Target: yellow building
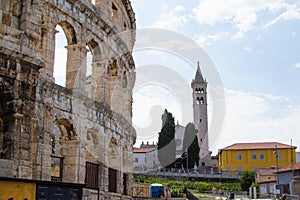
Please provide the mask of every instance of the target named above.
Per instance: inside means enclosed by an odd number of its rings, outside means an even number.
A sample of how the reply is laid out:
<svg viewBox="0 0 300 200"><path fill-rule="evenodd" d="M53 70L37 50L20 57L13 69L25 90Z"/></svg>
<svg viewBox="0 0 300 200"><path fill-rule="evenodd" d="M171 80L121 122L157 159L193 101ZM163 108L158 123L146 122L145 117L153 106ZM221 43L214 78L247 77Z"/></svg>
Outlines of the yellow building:
<svg viewBox="0 0 300 200"><path fill-rule="evenodd" d="M238 143L231 145L219 150L218 157L218 165L219 171L228 172L256 171L257 169L268 168L281 168L289 166L296 163L296 155L295 151L296 147L294 146L284 144L275 142L265 142L261 143ZM277 160L276 157L276 150L277 152Z"/></svg>

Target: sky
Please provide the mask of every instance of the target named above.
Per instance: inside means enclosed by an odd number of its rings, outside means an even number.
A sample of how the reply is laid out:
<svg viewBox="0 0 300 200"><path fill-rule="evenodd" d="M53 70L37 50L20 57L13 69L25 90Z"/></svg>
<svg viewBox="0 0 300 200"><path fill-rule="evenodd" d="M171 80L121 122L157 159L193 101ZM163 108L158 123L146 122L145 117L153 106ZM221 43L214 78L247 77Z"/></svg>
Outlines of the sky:
<svg viewBox="0 0 300 200"><path fill-rule="evenodd" d="M133 92L133 124L137 132L137 141L135 146L139 146L142 141L157 142L157 137L162 125L161 118L164 108L172 113L177 123L184 126L189 122L193 122L192 103L192 90L190 85L195 75L198 60L203 75L208 83L209 149L215 154L222 148L235 143L246 142L279 142L293 145L300 148L300 50L300 2L295 0L158 0L131 0L132 6L136 16L137 36L133 54L136 67L136 82ZM55 66L66 63L66 49L67 43L62 30L58 27L60 33L56 34L56 45ZM54 74L57 83L63 85L65 73L65 67L55 67ZM92 71L88 67L88 75ZM92 56L88 55L89 61Z"/></svg>
<svg viewBox="0 0 300 200"><path fill-rule="evenodd" d="M199 56L200 68L209 85L208 115L209 119L209 141L210 149L215 155L218 150L234 143L247 142L279 142L293 145L299 147L300 143L300 39L300 2L295 0L174 0L170 1L162 0L131 0L132 6L136 15L137 30L149 28L158 29L166 29L180 35L188 38L199 45L212 62L217 74L212 76L207 65ZM142 141L156 141L161 125L160 117L165 108L172 112L177 123L185 126L189 121L193 121L192 106L192 92L190 84L195 75L197 63L188 63L184 56L156 48L133 52L137 71L137 83L133 95L133 122L138 134L136 146ZM224 119L218 119L221 123L220 131L211 133L213 121L218 110L215 101L219 97L213 94L211 84L216 76L220 77L225 96L224 108L219 109L224 115ZM165 68L170 72L163 73L169 79L168 84L160 79L143 81L139 82L141 77L147 73L147 67L158 71ZM178 88L177 82L182 83L181 87L187 92L180 93L173 88ZM159 77L153 70L150 76ZM137 37L137 43L141 43Z"/></svg>

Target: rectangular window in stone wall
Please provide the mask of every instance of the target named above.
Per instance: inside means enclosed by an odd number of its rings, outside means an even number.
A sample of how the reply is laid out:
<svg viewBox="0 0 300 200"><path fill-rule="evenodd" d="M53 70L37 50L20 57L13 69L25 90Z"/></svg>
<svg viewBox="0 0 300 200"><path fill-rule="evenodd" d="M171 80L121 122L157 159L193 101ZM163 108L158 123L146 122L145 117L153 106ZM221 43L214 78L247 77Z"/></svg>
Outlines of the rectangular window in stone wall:
<svg viewBox="0 0 300 200"><path fill-rule="evenodd" d="M113 192L116 193L117 191L117 170L110 168L109 169L109 192Z"/></svg>
<svg viewBox="0 0 300 200"><path fill-rule="evenodd" d="M51 155L51 181L58 182L62 182L63 172L63 157L62 157Z"/></svg>
<svg viewBox="0 0 300 200"><path fill-rule="evenodd" d="M124 173L123 176L123 194L126 195L128 194L127 189L127 183L128 175Z"/></svg>
<svg viewBox="0 0 300 200"><path fill-rule="evenodd" d="M85 185L86 183L85 187L93 189L98 189L99 183L99 164L92 163L90 162L86 162L86 168Z"/></svg>

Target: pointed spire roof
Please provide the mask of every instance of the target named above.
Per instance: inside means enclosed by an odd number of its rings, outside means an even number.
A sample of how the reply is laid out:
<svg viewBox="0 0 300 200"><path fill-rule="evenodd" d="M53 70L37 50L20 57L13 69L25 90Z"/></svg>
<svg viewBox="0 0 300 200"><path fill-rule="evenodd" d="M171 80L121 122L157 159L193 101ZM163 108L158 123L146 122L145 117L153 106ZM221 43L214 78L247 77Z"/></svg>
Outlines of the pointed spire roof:
<svg viewBox="0 0 300 200"><path fill-rule="evenodd" d="M198 64L197 71L195 77L194 82L198 83L202 83L205 82L205 81L203 77L200 69L200 64L198 60Z"/></svg>

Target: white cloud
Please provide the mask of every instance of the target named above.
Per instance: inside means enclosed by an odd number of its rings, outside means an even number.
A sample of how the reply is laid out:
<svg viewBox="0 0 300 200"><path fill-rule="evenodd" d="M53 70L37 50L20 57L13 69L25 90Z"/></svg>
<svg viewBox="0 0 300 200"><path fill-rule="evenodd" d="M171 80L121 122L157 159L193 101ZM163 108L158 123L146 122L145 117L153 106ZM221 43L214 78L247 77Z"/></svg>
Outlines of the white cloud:
<svg viewBox="0 0 300 200"><path fill-rule="evenodd" d="M212 43L213 42L214 42L223 37L227 35L227 33L223 32L220 33L207 35L206 34L202 34L195 37L198 44L202 47L206 46L210 46Z"/></svg>
<svg viewBox="0 0 300 200"><path fill-rule="evenodd" d="M234 37L238 39L242 38L245 32L252 30L257 20L257 13L265 8L265 1L257 0L238 0L240 1L232 0L223 1L215 0L203 0L197 7L192 10L196 16L197 21L202 24L206 24L213 25L217 23L231 23L234 27L238 29L238 31Z"/></svg>
<svg viewBox="0 0 300 200"><path fill-rule="evenodd" d="M278 12L283 9L286 9L286 11L274 20L273 20L266 25L267 26L274 24L279 20L298 19L300 18L299 7L295 4L290 4L282 0L226 0L222 1L218 0L202 0L198 6L193 9L194 14L197 21L201 24L207 24L212 26L219 23L227 24L234 27L237 31L233 38L235 39L239 39L243 38L244 34L249 31L253 30L258 19L258 13L265 11L268 11L274 14Z"/></svg>
<svg viewBox="0 0 300 200"><path fill-rule="evenodd" d="M296 63L294 67L296 68L300 68L300 62Z"/></svg>
<svg viewBox="0 0 300 200"><path fill-rule="evenodd" d="M226 89L226 116L224 128L217 144L211 147L211 148L215 154L218 148L222 148L234 143L245 142L255 142L262 141L260 142L275 141L288 144L292 138L295 146L300 146L300 140L298 136L298 131L300 128L299 120L300 116L300 104L290 98L277 96L270 94L253 94L241 91L230 90Z"/></svg>
<svg viewBox="0 0 300 200"><path fill-rule="evenodd" d="M252 47L244 47L244 50L249 53L252 51Z"/></svg>
<svg viewBox="0 0 300 200"><path fill-rule="evenodd" d="M189 17L186 15L181 13L186 10L185 9L183 6L179 5L173 7L170 11L162 16L160 20L151 25L151 27L158 28L171 29L175 29L180 26L184 24L188 21Z"/></svg>
<svg viewBox="0 0 300 200"><path fill-rule="evenodd" d="M295 19L299 20L300 18L300 7L296 4L283 4L283 5L286 9L286 11L281 14L273 20L270 21L263 26L266 28L267 28L275 24L280 21L285 20L290 20Z"/></svg>

